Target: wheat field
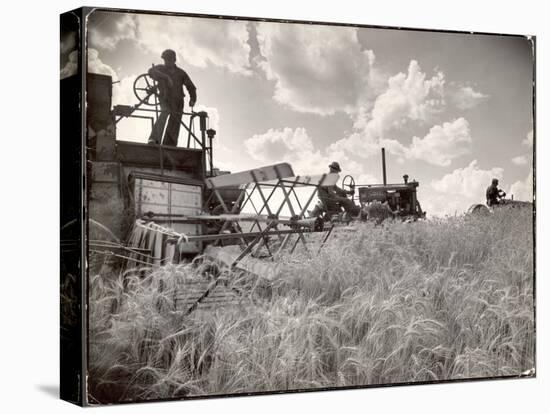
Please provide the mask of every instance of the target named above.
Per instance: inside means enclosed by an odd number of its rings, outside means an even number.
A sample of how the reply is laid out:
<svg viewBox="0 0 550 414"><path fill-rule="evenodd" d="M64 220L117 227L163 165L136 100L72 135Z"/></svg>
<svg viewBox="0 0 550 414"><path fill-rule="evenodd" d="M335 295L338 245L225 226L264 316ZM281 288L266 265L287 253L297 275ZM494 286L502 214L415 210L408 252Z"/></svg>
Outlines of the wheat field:
<svg viewBox="0 0 550 414"><path fill-rule="evenodd" d="M244 293L240 302L228 307L186 314L175 309L174 290L183 283L201 278L201 262L166 266L155 269L135 269L119 274L106 273L89 275L89 400L101 403L230 394L508 376L518 376L535 367L535 330L533 222L532 209L502 209L486 216L463 216L409 223L387 222L378 227L368 223L357 226L357 231L334 234L318 256L312 257L299 252L290 257L282 257L275 278L269 282L245 273L221 273L226 283Z"/></svg>

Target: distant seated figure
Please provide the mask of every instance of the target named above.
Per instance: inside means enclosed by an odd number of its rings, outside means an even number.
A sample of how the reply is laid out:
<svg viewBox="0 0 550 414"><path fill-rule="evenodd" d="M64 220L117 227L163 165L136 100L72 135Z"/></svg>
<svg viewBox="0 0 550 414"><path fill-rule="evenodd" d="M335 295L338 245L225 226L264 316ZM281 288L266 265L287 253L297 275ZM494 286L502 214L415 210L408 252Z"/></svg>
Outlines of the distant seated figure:
<svg viewBox="0 0 550 414"><path fill-rule="evenodd" d="M184 108L184 96L183 85L186 88L190 96L189 106L194 107L197 98L196 88L187 73L176 65L176 53L170 49L163 51L161 57L164 61L164 64L153 66L148 72L149 76L158 82L160 107L161 111L158 119L154 125L149 139L149 143L160 143L166 126L166 130L162 142L163 145L172 146L177 146L179 132L182 115Z"/></svg>
<svg viewBox="0 0 550 414"><path fill-rule="evenodd" d="M354 194L353 190L347 191L342 189L335 185L334 186L324 187L320 187L318 191L318 196L321 202L317 204L310 214L314 217L320 216L323 212L334 213L340 212L340 208L344 208L347 213L353 216L357 216L360 212L360 207L346 196ZM340 173L341 169L338 162L334 161L329 166L329 173Z"/></svg>
<svg viewBox="0 0 550 414"><path fill-rule="evenodd" d="M486 202L489 207L500 204L501 202L500 200L506 196L506 193L498 188L499 181L495 177L492 181L491 185L487 188L486 193Z"/></svg>

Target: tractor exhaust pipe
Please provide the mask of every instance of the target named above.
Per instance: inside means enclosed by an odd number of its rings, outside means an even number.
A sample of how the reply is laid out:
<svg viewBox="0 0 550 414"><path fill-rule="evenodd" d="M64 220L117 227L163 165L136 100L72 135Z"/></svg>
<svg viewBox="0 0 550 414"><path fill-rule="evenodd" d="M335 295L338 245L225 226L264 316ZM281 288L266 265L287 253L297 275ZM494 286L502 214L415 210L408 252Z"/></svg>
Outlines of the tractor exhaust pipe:
<svg viewBox="0 0 550 414"><path fill-rule="evenodd" d="M381 153L382 151L382 163L383 181L383 185L386 186L387 184L386 168L385 153L385 148L382 148Z"/></svg>

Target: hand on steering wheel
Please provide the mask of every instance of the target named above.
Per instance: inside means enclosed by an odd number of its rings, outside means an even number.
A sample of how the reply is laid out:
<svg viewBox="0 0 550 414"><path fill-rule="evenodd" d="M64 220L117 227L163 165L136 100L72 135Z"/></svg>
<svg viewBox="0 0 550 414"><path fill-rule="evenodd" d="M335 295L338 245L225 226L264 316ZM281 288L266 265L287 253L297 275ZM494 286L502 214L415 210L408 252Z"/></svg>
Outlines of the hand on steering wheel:
<svg viewBox="0 0 550 414"><path fill-rule="evenodd" d="M346 175L342 181L342 189L348 193L348 194L353 195L355 192L355 183L354 178L350 175Z"/></svg>

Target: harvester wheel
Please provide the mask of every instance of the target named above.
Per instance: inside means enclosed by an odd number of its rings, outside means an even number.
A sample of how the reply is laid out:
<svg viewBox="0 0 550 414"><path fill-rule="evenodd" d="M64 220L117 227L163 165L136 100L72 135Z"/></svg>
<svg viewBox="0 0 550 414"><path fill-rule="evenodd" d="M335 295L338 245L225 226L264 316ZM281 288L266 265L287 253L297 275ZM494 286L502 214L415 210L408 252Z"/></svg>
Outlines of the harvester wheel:
<svg viewBox="0 0 550 414"><path fill-rule="evenodd" d="M155 106L159 104L158 93L158 87L155 81L146 73L140 75L136 78L134 82L133 87L134 94L140 103L146 105L151 106Z"/></svg>

